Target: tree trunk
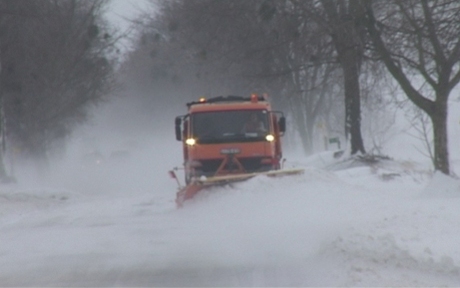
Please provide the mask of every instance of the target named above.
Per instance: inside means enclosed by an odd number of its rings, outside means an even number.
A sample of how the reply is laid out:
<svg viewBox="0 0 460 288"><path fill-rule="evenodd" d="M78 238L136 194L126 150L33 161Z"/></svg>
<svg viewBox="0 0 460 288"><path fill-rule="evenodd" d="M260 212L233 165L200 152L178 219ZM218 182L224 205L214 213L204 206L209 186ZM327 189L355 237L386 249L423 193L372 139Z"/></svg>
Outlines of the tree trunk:
<svg viewBox="0 0 460 288"><path fill-rule="evenodd" d="M447 100L441 100L438 98L435 104L435 110L431 117L432 122L433 126L434 146L434 157L433 161L436 170L438 170L447 175L451 174L450 173L448 146L447 119Z"/></svg>
<svg viewBox="0 0 460 288"><path fill-rule="evenodd" d="M359 80L360 70L364 48L362 36L359 30L360 28L356 20L360 18L362 13L361 5L357 1L353 0L346 1L342 0L335 1L329 0L320 1L329 19L329 24L330 34L334 43L343 72L345 95L345 132L347 139L350 134L351 156L359 152L366 154L361 133L360 91L360 85Z"/></svg>
<svg viewBox="0 0 460 288"><path fill-rule="evenodd" d="M350 135L351 153L353 155L359 152L366 153L365 150L361 133L360 89L359 78L359 73L360 69L357 51L349 46L346 50L339 54L340 61L343 71L345 95L345 128L346 136Z"/></svg>
<svg viewBox="0 0 460 288"><path fill-rule="evenodd" d="M6 150L6 135L5 118L3 100L3 90L1 85L0 87L0 143L1 141L0 150L0 182L6 182L10 180L11 179L8 175L5 164L4 159L5 154ZM0 84L2 81L2 75L0 72Z"/></svg>

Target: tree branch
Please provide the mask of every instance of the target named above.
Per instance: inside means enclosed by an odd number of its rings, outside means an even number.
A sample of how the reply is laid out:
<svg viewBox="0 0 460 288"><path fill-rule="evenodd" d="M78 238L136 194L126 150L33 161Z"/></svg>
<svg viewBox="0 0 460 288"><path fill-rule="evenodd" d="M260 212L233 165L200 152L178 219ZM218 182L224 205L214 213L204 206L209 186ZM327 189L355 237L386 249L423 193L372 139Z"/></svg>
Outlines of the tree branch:
<svg viewBox="0 0 460 288"><path fill-rule="evenodd" d="M445 56L437 35L434 25L433 19L429 8L427 2L427 0L422 0L421 2L425 18L425 22L427 26L429 35L430 42L432 43L435 52L435 56L436 62L437 63L442 67L444 66L446 62L446 58Z"/></svg>
<svg viewBox="0 0 460 288"><path fill-rule="evenodd" d="M385 44L382 39L379 31L377 30L375 17L371 6L369 2L361 2L365 5L366 13L367 28L370 36L378 52L382 55L382 59L390 72L398 82L403 90L407 95L411 101L428 114L431 115L434 113L434 102L422 96L413 86L400 67L397 66Z"/></svg>

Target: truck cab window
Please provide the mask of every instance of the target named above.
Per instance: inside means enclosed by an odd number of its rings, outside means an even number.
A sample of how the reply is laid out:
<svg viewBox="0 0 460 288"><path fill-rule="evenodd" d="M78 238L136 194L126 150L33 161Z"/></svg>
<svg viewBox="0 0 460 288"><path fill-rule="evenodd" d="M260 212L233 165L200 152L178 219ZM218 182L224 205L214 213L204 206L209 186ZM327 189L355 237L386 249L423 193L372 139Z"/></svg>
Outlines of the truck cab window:
<svg viewBox="0 0 460 288"><path fill-rule="evenodd" d="M232 111L224 111L195 113L192 117L192 133L199 143L229 143L236 140L249 142L252 141L263 141L269 129L268 115L269 113L265 110L242 110Z"/></svg>

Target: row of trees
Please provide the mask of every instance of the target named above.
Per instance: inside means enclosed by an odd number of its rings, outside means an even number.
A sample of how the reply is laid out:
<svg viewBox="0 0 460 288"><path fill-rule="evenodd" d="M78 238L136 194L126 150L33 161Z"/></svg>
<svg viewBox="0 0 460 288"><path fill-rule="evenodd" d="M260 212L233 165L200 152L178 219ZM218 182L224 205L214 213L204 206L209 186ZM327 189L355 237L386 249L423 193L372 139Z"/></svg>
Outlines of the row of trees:
<svg viewBox="0 0 460 288"><path fill-rule="evenodd" d="M376 89L391 77L408 99L430 117L434 132L432 138L434 142L433 160L434 168L446 174L450 174L447 129L447 107L449 95L460 80L460 1L450 0L255 0L251 1L177 0L158 2L159 12L143 26L139 44L127 63L127 67L144 67L142 77L149 79L153 87L168 88L183 99L191 96L236 93L247 94L254 91L268 92L277 106L290 110L306 152L311 151L316 126L319 122L326 123L330 130L342 130L350 141L351 154L366 152L362 134L361 112L363 99L380 99L385 89ZM339 126L336 118L338 114L342 116ZM131 75L135 74L136 69L131 69Z"/></svg>
<svg viewBox="0 0 460 288"><path fill-rule="evenodd" d="M115 38L102 17L107 0L0 0L0 97L2 120L3 146L8 145L10 153L25 155L44 161L53 144L69 135L75 126L85 120L88 106L100 101L113 87L114 64L110 57L114 52ZM7 173L2 169L0 176L4 177Z"/></svg>

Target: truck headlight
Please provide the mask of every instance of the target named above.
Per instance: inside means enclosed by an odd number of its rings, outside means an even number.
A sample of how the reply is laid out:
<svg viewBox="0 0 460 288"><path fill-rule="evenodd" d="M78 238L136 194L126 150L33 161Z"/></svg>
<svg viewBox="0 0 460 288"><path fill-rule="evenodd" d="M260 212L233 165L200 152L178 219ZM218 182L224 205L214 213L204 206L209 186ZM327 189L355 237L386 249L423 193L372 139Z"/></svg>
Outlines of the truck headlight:
<svg viewBox="0 0 460 288"><path fill-rule="evenodd" d="M186 139L185 143L190 146L192 146L196 144L196 140L192 138L188 138L190 139Z"/></svg>
<svg viewBox="0 0 460 288"><path fill-rule="evenodd" d="M267 134L265 138L268 142L272 142L276 139L275 138L273 135L269 134L268 135Z"/></svg>

